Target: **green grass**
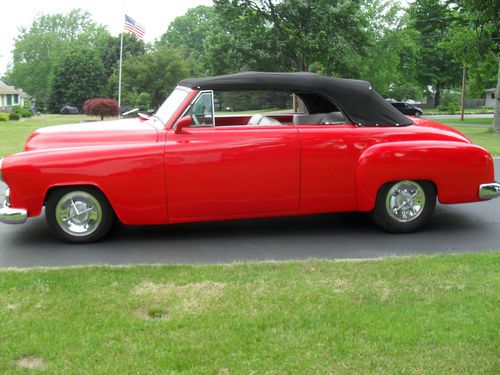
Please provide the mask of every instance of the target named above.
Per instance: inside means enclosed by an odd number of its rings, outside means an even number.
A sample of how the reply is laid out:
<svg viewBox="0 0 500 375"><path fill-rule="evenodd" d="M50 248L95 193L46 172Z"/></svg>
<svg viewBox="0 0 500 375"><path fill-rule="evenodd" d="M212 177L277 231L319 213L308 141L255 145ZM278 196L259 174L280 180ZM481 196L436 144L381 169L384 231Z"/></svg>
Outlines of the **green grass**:
<svg viewBox="0 0 500 375"><path fill-rule="evenodd" d="M34 130L47 126L75 123L98 118L89 117L85 115L43 115L35 117L21 119L18 121L14 121L0 122L0 157L10 154L22 151L25 141Z"/></svg>
<svg viewBox="0 0 500 375"><path fill-rule="evenodd" d="M237 265L94 267L61 269L7 270L0 271L0 373L19 374L28 373L23 366L42 367L49 374L87 373L92 374L127 374L132 373L179 374L495 374L500 372L500 251L480 254L426 256L378 260L341 262L313 260L305 262L236 264Z"/></svg>
<svg viewBox="0 0 500 375"><path fill-rule="evenodd" d="M466 114L493 114L495 109L491 108L478 108L476 109L467 109L463 112ZM423 111L424 115L446 115L450 114L449 111L440 111L436 109L424 109ZM460 112L455 112L457 113L451 113L454 114L460 114Z"/></svg>
<svg viewBox="0 0 500 375"><path fill-rule="evenodd" d="M459 118L444 118L436 119L435 121L448 124L457 125L463 124L482 125L488 125L492 126L493 124L493 118L472 118L468 117L463 120L462 122Z"/></svg>
<svg viewBox="0 0 500 375"><path fill-rule="evenodd" d="M463 133L465 135L474 143L483 147L489 151L492 155L497 157L500 156L500 134L495 134L491 128L451 125L456 129Z"/></svg>

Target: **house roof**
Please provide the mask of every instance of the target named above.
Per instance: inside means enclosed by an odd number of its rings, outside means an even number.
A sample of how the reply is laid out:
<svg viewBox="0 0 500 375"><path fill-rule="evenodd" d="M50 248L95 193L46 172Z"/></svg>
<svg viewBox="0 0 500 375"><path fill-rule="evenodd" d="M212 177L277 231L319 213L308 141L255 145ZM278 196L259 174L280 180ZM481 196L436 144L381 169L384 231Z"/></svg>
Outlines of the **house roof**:
<svg viewBox="0 0 500 375"><path fill-rule="evenodd" d="M7 85L6 83L0 80L0 94L16 94L26 96L26 94L21 90L19 90L12 86Z"/></svg>
<svg viewBox="0 0 500 375"><path fill-rule="evenodd" d="M384 98L374 90L369 82L360 80L333 78L311 73L281 73L259 72L246 72L234 74L203 78L192 78L181 81L179 85L194 89L207 90L234 91L259 90L283 90L290 91L302 98L307 107L309 103L315 105L310 94L315 94L329 100L337 106L353 123L364 126L392 126L411 125L413 122L384 100Z"/></svg>
<svg viewBox="0 0 500 375"><path fill-rule="evenodd" d="M492 88L488 89L485 89L484 92L495 92L496 90L496 88Z"/></svg>

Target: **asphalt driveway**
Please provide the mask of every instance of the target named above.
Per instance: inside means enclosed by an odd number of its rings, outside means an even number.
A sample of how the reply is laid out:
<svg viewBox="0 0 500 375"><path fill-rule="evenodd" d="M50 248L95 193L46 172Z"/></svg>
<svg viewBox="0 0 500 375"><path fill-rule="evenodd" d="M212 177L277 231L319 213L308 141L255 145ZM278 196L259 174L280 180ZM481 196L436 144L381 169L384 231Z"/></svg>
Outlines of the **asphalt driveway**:
<svg viewBox="0 0 500 375"><path fill-rule="evenodd" d="M148 227L128 227L118 224L106 239L96 244L84 245L70 245L61 243L52 238L48 231L43 217L31 219L24 225L14 226L0 224L0 267L62 266L91 264L172 263L193 263L232 262L255 260L282 260L315 258L364 258L421 253L500 250L500 198L490 201L471 204L438 206L435 213L433 223L426 229L417 233L398 235L385 233L373 224L368 215L359 213L316 215L301 217L261 219ZM500 159L495 159L496 179L500 181Z"/></svg>

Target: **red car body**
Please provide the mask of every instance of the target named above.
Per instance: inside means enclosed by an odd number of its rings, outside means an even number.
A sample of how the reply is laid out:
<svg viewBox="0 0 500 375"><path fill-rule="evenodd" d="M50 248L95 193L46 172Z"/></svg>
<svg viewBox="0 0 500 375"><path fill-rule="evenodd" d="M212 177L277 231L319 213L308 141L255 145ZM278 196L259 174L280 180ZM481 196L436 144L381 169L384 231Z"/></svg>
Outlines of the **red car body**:
<svg viewBox="0 0 500 375"><path fill-rule="evenodd" d="M479 186L494 183L493 159L487 150L472 143L456 130L428 120L413 118L411 125L391 127L377 126L361 126L347 123L328 126L321 124L293 124L293 114L275 114L272 118L288 125L248 125L249 115L216 116L211 127L185 127L179 132L174 127L201 90L195 88L187 90L188 94L168 121L133 119L51 127L35 131L27 141L24 152L6 157L1 164L1 175L10 189L10 208L23 208L29 217L39 215L51 191L60 187L75 186L93 186L103 193L120 221L132 225L165 224L198 221L350 211L373 211L378 192L383 185L391 181L410 180L431 181L435 186L439 201L446 204L480 201Z"/></svg>

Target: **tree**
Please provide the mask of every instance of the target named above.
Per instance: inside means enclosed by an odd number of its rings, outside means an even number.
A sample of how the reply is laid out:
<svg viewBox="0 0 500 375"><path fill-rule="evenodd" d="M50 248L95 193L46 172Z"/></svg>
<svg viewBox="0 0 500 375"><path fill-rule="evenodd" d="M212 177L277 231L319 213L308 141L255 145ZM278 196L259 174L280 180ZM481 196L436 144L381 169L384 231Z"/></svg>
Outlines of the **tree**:
<svg viewBox="0 0 500 375"><path fill-rule="evenodd" d="M405 98L421 98L423 91L423 86L418 82L417 77L416 61L419 57L418 33L408 26L409 17L403 14L400 4L389 0L367 0L363 6L370 25L368 36L369 42L366 48L366 57L360 65L360 78L369 80L374 88L382 95L398 99Z"/></svg>
<svg viewBox="0 0 500 375"><path fill-rule="evenodd" d="M341 1L337 0L285 0L278 2L271 0L215 0L214 5L219 18L219 30L207 37L207 51L214 70L218 73L243 69L308 71L310 65L323 66L327 74L342 75L357 77L359 73L359 64L365 54L367 19L361 9L362 0Z"/></svg>
<svg viewBox="0 0 500 375"><path fill-rule="evenodd" d="M35 19L29 28L21 28L15 43L13 54L13 65L6 75L7 80L36 98L39 106L43 107L47 104L50 81L55 67L67 50L77 47L94 48L95 44L99 42L103 36L109 35L105 28L94 23L91 19L89 13L76 9L66 14L42 15Z"/></svg>
<svg viewBox="0 0 500 375"><path fill-rule="evenodd" d="M141 111L147 111L150 109L151 101L151 96L149 93L144 92L140 93L139 93L135 102L135 107L136 107Z"/></svg>
<svg viewBox="0 0 500 375"><path fill-rule="evenodd" d="M500 133L500 56L499 54L498 59L499 60L498 69L497 82L495 94L495 104L494 121L493 128L496 133Z"/></svg>
<svg viewBox="0 0 500 375"><path fill-rule="evenodd" d="M215 13L213 7L205 6L199 6L188 10L185 14L174 19L170 24L167 31L160 38L158 45L175 49L182 48L187 57L191 56L197 59L205 53L205 41L207 36L211 30L215 23Z"/></svg>
<svg viewBox="0 0 500 375"><path fill-rule="evenodd" d="M159 107L181 79L185 78L189 76L189 69L180 51L164 47L158 47L142 55L136 56L132 56L123 62L122 87L123 103L133 105L137 100L140 93L149 93L151 96L151 101L148 105L154 109ZM117 77L117 73L115 72L110 82L116 87Z"/></svg>
<svg viewBox="0 0 500 375"><path fill-rule="evenodd" d="M497 0L456 0L450 2L450 6L455 10L456 18L443 45L454 54L456 59L463 62L464 66L468 68L469 76L469 88L475 96L483 95L484 88L493 86L496 80L497 88L496 100L498 104L498 85L497 70L500 75L500 25L498 21L498 15L499 9ZM500 133L500 112L495 118L494 127L496 131Z"/></svg>
<svg viewBox="0 0 500 375"><path fill-rule="evenodd" d="M102 39L96 46L104 66L105 74L109 78L118 67L120 56L120 36L113 37L115 36L108 35L107 37ZM124 60L131 56L137 56L145 53L145 45L143 41L138 39L131 34L125 33L123 36L123 58Z"/></svg>
<svg viewBox="0 0 500 375"><path fill-rule="evenodd" d="M118 104L114 99L100 98L96 98L92 99L86 100L83 106L83 112L88 115L95 116L100 116L101 121L106 117L118 116L120 110Z"/></svg>
<svg viewBox="0 0 500 375"><path fill-rule="evenodd" d="M61 107L65 105L70 105L82 108L83 104L87 99L101 96L105 79L104 68L98 54L95 49L88 49L79 47L72 50L61 59L54 69L50 86L49 97L49 110L52 112L58 112Z"/></svg>
<svg viewBox="0 0 500 375"><path fill-rule="evenodd" d="M417 0L413 3L411 3L408 9L408 14L410 18L410 26L418 32L418 42L420 46L419 60L416 68L418 81L423 87L431 86L435 92L435 105L439 105L441 93L443 89L455 87L459 87L461 81L462 63L455 60L453 54L441 44L447 37L455 16L454 11L445 3L440 0Z"/></svg>

